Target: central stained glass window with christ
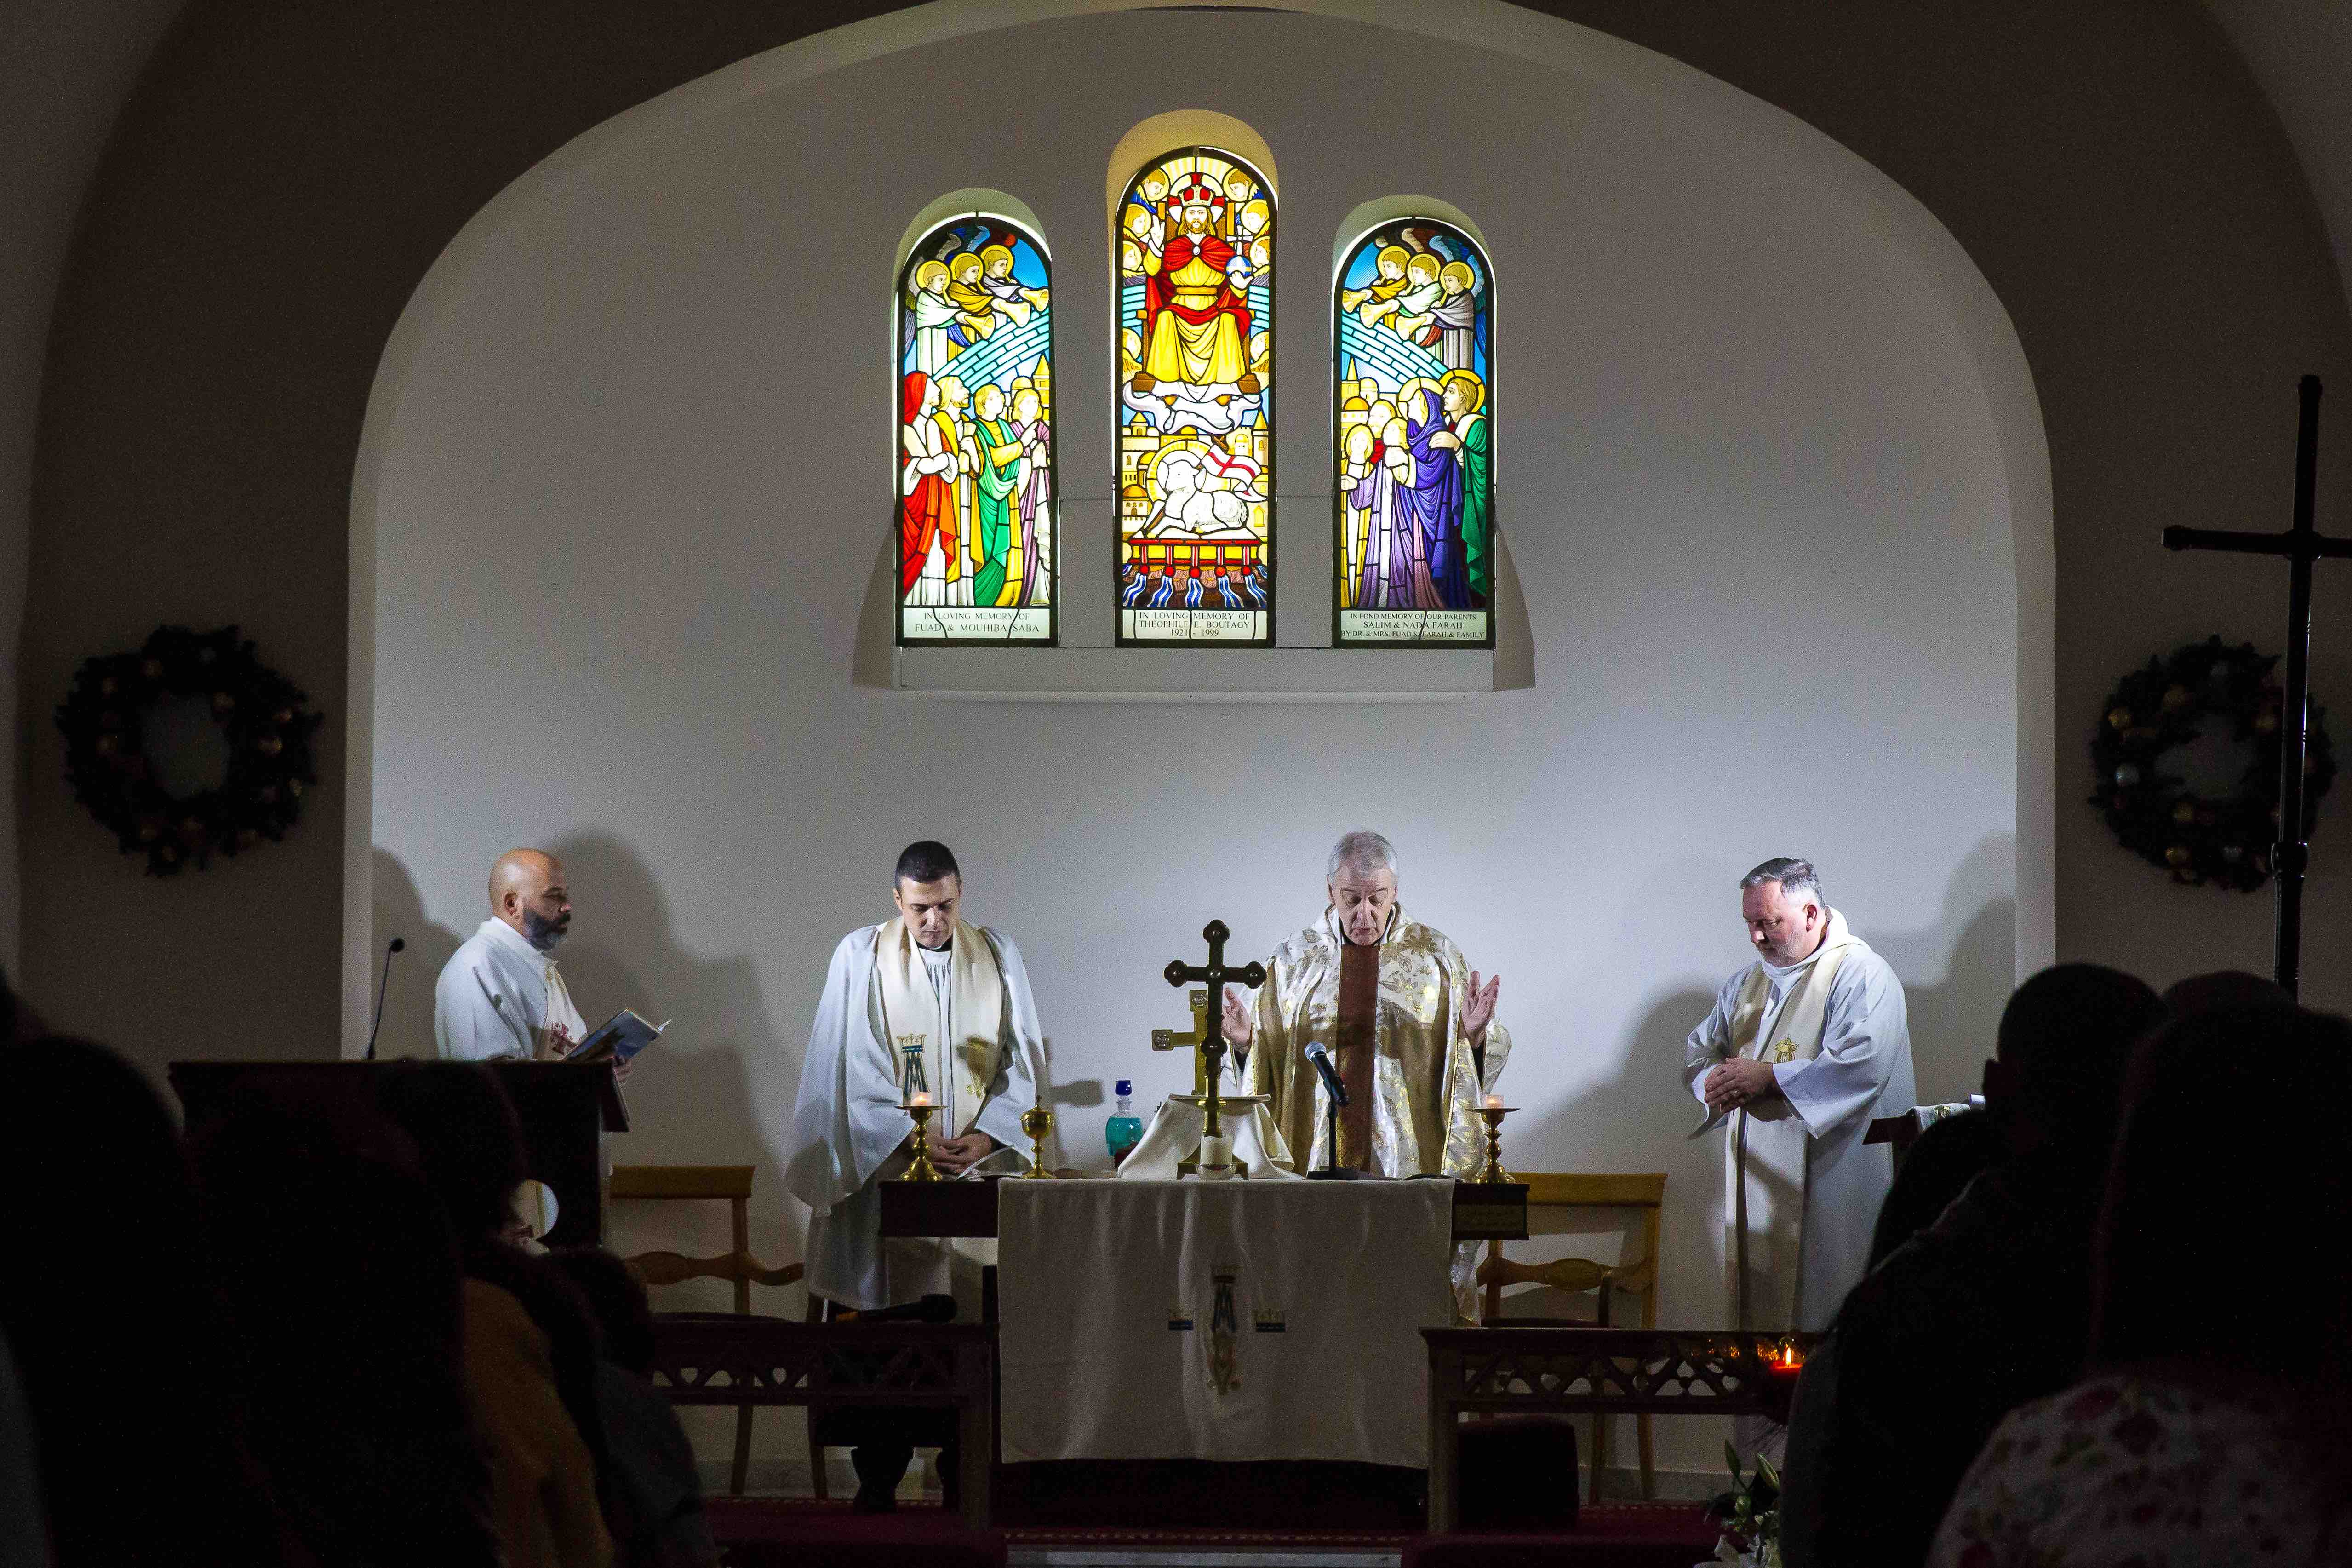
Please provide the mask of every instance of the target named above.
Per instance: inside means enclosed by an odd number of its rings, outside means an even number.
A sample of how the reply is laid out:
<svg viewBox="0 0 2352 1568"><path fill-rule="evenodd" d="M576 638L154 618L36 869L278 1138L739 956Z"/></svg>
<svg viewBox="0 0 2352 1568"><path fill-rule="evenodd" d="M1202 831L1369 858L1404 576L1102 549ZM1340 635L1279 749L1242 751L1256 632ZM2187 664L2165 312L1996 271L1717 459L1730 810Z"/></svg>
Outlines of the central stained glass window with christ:
<svg viewBox="0 0 2352 1568"><path fill-rule="evenodd" d="M1243 158L1216 148L1191 147L1157 158L1131 180L1115 217L1118 330L1118 641L1122 644L1272 645L1272 268L1276 204L1272 185Z"/></svg>

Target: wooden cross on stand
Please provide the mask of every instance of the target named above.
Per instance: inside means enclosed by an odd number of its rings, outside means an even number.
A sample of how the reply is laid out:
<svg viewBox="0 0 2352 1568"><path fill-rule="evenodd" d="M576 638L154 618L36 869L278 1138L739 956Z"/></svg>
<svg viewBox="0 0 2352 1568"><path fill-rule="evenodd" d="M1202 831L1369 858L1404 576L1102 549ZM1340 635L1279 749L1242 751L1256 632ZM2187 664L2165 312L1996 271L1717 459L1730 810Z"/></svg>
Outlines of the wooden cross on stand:
<svg viewBox="0 0 2352 1568"><path fill-rule="evenodd" d="M1162 973L1171 986L1178 988L1195 982L1204 984L1210 992L1209 1005L1202 1017L1199 1048L1207 1082L1207 1097L1202 1103L1206 1136L1222 1136L1220 1088L1225 1045L1223 1030L1222 990L1228 981L1238 981L1253 989L1263 984L1267 974L1263 963L1255 961L1237 968L1228 968L1224 962L1224 945L1231 933L1222 920L1212 920L1202 931L1209 951L1206 965L1189 965L1180 959L1171 960Z"/></svg>
<svg viewBox="0 0 2352 1568"><path fill-rule="evenodd" d="M2300 382L2300 408L2292 528L2285 533L2261 534L2174 527L2164 529L2161 541L2168 550L2205 550L2279 556L2291 562L2284 707L2282 714L2279 837L2273 853L2276 891L2274 965L2276 981L2292 996L2298 995L2303 894L2308 855L2304 795L2308 746L2312 569L2317 558L2352 558L2352 542L2320 536L2315 527L2316 452L2320 379L2307 374Z"/></svg>

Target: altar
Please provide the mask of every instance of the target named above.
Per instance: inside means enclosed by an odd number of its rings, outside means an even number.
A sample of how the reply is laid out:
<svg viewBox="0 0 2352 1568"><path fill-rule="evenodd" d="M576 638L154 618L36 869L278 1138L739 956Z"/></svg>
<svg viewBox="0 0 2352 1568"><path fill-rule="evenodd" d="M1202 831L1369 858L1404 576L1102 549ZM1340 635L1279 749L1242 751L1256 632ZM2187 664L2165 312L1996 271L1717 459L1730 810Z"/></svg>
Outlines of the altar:
<svg viewBox="0 0 2352 1568"><path fill-rule="evenodd" d="M1425 1373L1420 1330L1453 1324L1451 1182L1346 1183L1166 1181L1000 1182L999 1283L1003 1458L1008 1462L1068 1459L1340 1460L1415 1468L1426 1465Z"/></svg>

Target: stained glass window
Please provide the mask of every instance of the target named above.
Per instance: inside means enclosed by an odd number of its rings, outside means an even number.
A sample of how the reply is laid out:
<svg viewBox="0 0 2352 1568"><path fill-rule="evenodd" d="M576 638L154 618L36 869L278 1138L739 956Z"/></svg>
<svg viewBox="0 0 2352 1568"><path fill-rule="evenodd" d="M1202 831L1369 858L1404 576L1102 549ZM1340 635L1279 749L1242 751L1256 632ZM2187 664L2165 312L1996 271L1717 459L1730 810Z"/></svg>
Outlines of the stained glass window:
<svg viewBox="0 0 2352 1568"><path fill-rule="evenodd" d="M1270 646L1272 586L1272 266L1276 206L1273 187L1254 167L1230 152L1192 146L1153 161L1131 180L1114 222L1118 285L1118 641Z"/></svg>
<svg viewBox="0 0 2352 1568"><path fill-rule="evenodd" d="M1043 243L1015 222L977 214L942 223L916 241L904 259L898 281L898 642L1052 644L1055 637L1054 407L1049 258Z"/></svg>
<svg viewBox="0 0 2352 1568"><path fill-rule="evenodd" d="M1335 286L1335 641L1345 646L1492 646L1493 478L1492 271L1480 247L1455 226L1416 216L1381 224L1347 253Z"/></svg>

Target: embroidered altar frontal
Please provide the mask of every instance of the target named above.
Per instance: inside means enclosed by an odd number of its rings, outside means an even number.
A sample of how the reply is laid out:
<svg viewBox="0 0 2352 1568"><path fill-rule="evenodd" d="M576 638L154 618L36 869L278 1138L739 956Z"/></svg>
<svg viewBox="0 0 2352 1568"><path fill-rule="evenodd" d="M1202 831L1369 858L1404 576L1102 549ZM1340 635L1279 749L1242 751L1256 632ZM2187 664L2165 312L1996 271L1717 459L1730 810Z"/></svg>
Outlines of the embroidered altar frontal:
<svg viewBox="0 0 2352 1568"><path fill-rule="evenodd" d="M1454 1322L1448 1272L1454 1187L1448 1182L1203 1182L1181 1181L1000 1182L999 1256L1003 1458L1009 1462L1095 1458L1313 1459L1426 1466L1426 1368L1419 1330Z"/></svg>

